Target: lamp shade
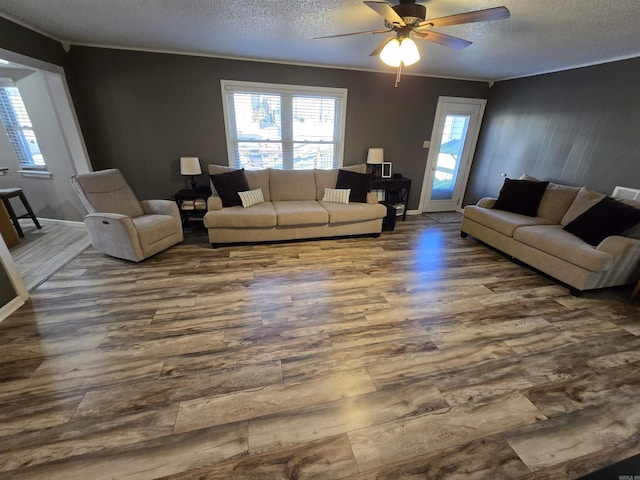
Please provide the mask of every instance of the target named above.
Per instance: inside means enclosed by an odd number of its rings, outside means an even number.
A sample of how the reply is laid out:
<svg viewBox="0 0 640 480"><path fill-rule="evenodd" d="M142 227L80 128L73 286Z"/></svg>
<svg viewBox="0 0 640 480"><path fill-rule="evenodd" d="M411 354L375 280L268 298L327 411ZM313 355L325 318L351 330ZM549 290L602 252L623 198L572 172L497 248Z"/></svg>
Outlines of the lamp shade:
<svg viewBox="0 0 640 480"><path fill-rule="evenodd" d="M388 42L381 52L380 55L381 60L386 64L393 67L398 67L401 61L404 66L412 65L420 59L420 54L414 41L407 37L399 39L394 39Z"/></svg>
<svg viewBox="0 0 640 480"><path fill-rule="evenodd" d="M381 165L384 160L383 148L369 148L368 153L367 160L367 164L374 165Z"/></svg>
<svg viewBox="0 0 640 480"><path fill-rule="evenodd" d="M200 175L202 172L200 164L198 157L180 157L180 166L181 174L187 176L191 176Z"/></svg>

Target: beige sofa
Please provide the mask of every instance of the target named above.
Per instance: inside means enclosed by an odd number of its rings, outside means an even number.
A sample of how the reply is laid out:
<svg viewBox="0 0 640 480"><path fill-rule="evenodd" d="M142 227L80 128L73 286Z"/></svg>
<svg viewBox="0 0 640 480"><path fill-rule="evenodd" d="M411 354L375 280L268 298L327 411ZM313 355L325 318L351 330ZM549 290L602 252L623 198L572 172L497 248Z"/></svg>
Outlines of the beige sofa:
<svg viewBox="0 0 640 480"><path fill-rule="evenodd" d="M369 193L366 198L366 203L351 202L347 204L322 201L325 188L335 188L339 169L325 170L287 170L265 169L261 170L246 170L245 174L250 190L261 189L265 201L246 208L242 206L223 207L222 201L215 191L208 200L207 211L204 217L204 224L207 229L210 243L215 247L221 244L275 241L361 235L380 235L383 220L387 212L386 207L378 203L376 195ZM225 173L235 169L217 165L208 165L209 175ZM343 168L360 173L366 173L366 164Z"/></svg>
<svg viewBox="0 0 640 480"><path fill-rule="evenodd" d="M544 192L535 218L492 208L497 200L493 198L483 198L476 205L465 207L461 230L463 238L468 234L522 262L529 265L570 286L573 294L585 290L635 283L640 277L640 236L638 226L622 235L609 236L596 246L590 245L562 228L601 200L604 195L588 189L550 183ZM625 200L623 202L640 209L640 202Z"/></svg>

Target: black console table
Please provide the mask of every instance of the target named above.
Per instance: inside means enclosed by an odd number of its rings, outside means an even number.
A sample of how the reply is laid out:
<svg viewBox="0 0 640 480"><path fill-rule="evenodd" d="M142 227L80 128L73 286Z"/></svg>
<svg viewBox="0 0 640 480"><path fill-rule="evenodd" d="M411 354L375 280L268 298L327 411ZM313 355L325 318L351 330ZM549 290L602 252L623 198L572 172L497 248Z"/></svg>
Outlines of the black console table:
<svg viewBox="0 0 640 480"><path fill-rule="evenodd" d="M393 206L402 205L403 210L402 217L403 222L406 219L407 207L411 186L412 180L404 177L394 178L383 178L375 177L371 179L370 188L372 190L385 190L385 199L381 202Z"/></svg>

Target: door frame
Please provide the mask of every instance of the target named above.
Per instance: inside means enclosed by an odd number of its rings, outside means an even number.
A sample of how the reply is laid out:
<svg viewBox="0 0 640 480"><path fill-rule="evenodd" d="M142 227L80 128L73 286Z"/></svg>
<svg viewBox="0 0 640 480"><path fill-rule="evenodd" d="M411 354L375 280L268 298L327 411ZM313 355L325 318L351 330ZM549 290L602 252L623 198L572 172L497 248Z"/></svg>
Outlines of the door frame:
<svg viewBox="0 0 640 480"><path fill-rule="evenodd" d="M468 143L469 160L462 170L459 170L456 185L462 185L459 197L456 201L456 211L462 211L462 202L465 194L478 139L487 101L486 99L474 98L439 96L438 102L431 135L430 140L429 153L427 159L420 198L419 207L419 212L423 213L427 204L429 203L429 198L427 194L431 189L432 166L436 164L438 155L440 148L440 142L438 139L439 131L439 127L443 122L442 114L446 104L452 104L469 105L479 107L478 117L474 125L469 125L465 147Z"/></svg>

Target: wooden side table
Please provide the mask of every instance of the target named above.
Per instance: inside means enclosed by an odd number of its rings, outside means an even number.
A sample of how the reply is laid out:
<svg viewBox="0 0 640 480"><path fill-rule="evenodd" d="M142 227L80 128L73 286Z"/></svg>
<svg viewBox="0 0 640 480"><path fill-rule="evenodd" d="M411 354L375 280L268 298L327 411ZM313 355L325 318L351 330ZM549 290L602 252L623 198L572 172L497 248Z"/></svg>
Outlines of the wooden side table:
<svg viewBox="0 0 640 480"><path fill-rule="evenodd" d="M207 200L211 195L211 191L209 187L200 187L195 190L185 189L181 190L175 194L175 199L184 225L190 220L196 218L201 219L207 211Z"/></svg>
<svg viewBox="0 0 640 480"><path fill-rule="evenodd" d="M8 213L3 203L0 201L0 234L3 238L8 248L18 245L20 242L20 238L17 232L12 223Z"/></svg>

